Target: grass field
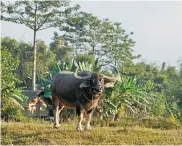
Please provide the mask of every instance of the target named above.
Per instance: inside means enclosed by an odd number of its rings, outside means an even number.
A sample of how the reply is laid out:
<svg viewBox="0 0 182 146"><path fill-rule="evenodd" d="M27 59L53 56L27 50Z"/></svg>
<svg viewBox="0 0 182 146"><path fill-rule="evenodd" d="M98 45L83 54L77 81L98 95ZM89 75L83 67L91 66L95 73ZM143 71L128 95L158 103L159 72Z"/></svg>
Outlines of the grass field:
<svg viewBox="0 0 182 146"><path fill-rule="evenodd" d="M144 144L182 144L182 130L167 130L153 129L137 127L138 126L132 127L93 127L93 130L91 131L76 132L75 127L75 123L62 124L59 129L52 129L52 123L47 123L49 122L43 124L39 123L21 123L11 122L7 123L2 121L1 126L1 144L6 145L4 144L25 145L79 145L77 144L85 145L89 144L90 145L106 145L133 144L137 145Z"/></svg>

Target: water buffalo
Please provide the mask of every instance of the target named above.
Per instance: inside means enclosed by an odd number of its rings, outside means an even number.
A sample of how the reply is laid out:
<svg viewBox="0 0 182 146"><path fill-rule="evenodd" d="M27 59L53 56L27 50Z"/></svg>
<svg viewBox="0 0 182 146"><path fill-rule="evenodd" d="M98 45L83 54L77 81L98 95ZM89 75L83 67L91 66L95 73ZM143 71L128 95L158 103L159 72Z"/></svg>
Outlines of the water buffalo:
<svg viewBox="0 0 182 146"><path fill-rule="evenodd" d="M96 107L99 100L100 99L105 87L112 87L117 79L115 78L108 77L100 73L82 72L77 73L69 72L60 72L55 75L52 80L51 88L52 94L52 99L54 111L53 110L54 116L54 128L58 128L60 126L59 121L59 115L61 111L64 107L72 108L76 108L76 113L79 117L78 120L77 131L82 131L82 124L81 124L83 117L83 113L86 112L86 119L87 121L86 126L86 130L91 130L90 122L92 113L94 108Z"/></svg>

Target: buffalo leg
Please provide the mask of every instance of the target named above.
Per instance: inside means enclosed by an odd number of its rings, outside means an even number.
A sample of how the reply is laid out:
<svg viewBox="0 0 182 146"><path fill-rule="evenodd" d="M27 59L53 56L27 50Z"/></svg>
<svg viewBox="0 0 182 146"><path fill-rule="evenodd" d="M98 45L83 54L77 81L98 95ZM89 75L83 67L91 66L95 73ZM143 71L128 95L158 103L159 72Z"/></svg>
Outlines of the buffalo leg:
<svg viewBox="0 0 182 146"><path fill-rule="evenodd" d="M83 131L82 127L83 113L84 112L80 112L80 114L78 118L78 122L76 130L79 131Z"/></svg>
<svg viewBox="0 0 182 146"><path fill-rule="evenodd" d="M80 105L78 104L76 104L76 113L78 117L78 122L76 130L78 131L82 131L82 129L83 131L82 126L83 112Z"/></svg>
<svg viewBox="0 0 182 146"><path fill-rule="evenodd" d="M93 109L92 109L88 111L87 110L86 119L86 128L85 126L86 130L92 130L91 125L90 127L91 118L93 111Z"/></svg>
<svg viewBox="0 0 182 146"><path fill-rule="evenodd" d="M54 121L54 128L59 128L60 127L59 120L59 99L58 101L57 97L52 97L54 98L53 102L54 100L53 107Z"/></svg>
<svg viewBox="0 0 182 146"><path fill-rule="evenodd" d="M63 106L60 102L59 104L59 108L57 116L58 122L58 124L60 120L60 116L59 116L61 111L64 109L64 104Z"/></svg>

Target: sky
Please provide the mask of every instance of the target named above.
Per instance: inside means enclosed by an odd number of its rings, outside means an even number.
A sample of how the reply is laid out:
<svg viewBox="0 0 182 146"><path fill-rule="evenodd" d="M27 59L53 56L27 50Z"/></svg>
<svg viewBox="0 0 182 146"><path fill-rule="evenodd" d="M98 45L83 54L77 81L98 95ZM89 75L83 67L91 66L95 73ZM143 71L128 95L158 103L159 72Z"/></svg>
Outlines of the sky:
<svg viewBox="0 0 182 146"><path fill-rule="evenodd" d="M91 13L97 16L101 19L108 18L112 21L117 22L121 22L124 29L129 33L134 32L132 38L136 43L132 49L134 50L134 54L142 54L140 61L144 61L147 63L153 63L160 64L165 61L169 65L177 65L177 61L182 57L182 1L119 1L93 1L83 0L81 1L73 1L72 4L80 4L81 10L86 12ZM31 42L33 41L33 31L26 27L22 25L8 22L1 22L1 36L5 37L6 36L22 41ZM57 29L52 28L38 32L37 38L43 40L48 45L51 41L54 31L60 31Z"/></svg>

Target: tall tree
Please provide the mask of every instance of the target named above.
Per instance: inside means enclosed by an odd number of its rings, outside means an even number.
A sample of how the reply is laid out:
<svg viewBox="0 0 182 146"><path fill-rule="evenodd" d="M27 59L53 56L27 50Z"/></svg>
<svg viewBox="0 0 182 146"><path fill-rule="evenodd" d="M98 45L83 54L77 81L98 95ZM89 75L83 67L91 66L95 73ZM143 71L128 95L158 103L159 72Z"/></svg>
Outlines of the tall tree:
<svg viewBox="0 0 182 146"><path fill-rule="evenodd" d="M18 58L20 61L15 71L16 72L18 77L21 80L21 84L18 84L18 86L28 88L30 89L31 87L31 83L32 67L33 55L32 46L30 43L20 42L14 39L12 39L8 37L5 37L1 39L1 46L5 48L6 50L12 54L12 58ZM55 60L55 54L50 50L48 48L43 41L39 40L37 40L37 62L36 66L37 70L37 73L38 77L41 73L43 77L44 76L48 74L45 73L48 71L48 67L49 67L54 64Z"/></svg>
<svg viewBox="0 0 182 146"><path fill-rule="evenodd" d="M74 53L74 48L69 46L66 44L64 42L63 38L58 35L58 33L54 32L54 36L52 40L54 41L50 43L50 51L52 51L56 56L56 61L59 61L65 59L70 59Z"/></svg>
<svg viewBox="0 0 182 146"><path fill-rule="evenodd" d="M35 90L36 80L36 35L38 31L50 28L51 27L56 27L59 21L59 24L63 24L65 21L68 15L72 13L72 10L76 10L80 7L78 5L74 7L69 7L69 1L65 0L59 1L39 1L33 0L35 1L18 1L12 4L12 3L7 5L7 8L6 15L3 15L2 20L8 21L20 24L23 24L34 31L33 40L33 44L34 56L33 67L32 86L33 90Z"/></svg>
<svg viewBox="0 0 182 146"><path fill-rule="evenodd" d="M106 65L115 63L115 65L122 60L124 61L128 58L130 61L133 57L131 48L134 44L134 42L130 39L128 33L127 35L124 29L123 30L120 23L114 23L108 19L106 19L102 20L95 16L91 14L89 14L85 12L80 12L77 16L73 18L68 20L67 22L69 25L62 27L61 26L61 30L65 30L65 33L63 35L64 39L71 45L75 47L77 51L75 52L82 54L86 54L91 55L94 57L95 61L95 70L99 70L102 66L106 66Z"/></svg>

